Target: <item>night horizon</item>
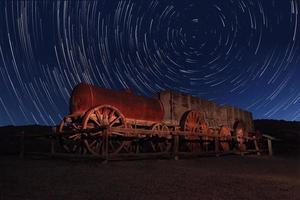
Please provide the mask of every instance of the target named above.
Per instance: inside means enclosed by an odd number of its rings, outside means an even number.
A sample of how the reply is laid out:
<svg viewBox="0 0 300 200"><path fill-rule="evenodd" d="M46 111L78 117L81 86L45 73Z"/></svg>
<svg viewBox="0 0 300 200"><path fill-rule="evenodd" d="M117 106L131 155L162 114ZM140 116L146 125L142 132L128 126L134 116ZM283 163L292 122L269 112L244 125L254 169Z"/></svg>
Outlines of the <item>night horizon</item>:
<svg viewBox="0 0 300 200"><path fill-rule="evenodd" d="M129 88L139 95L152 97L156 92L168 89L204 98L222 105L232 105L252 112L255 119L271 119L300 121L300 67L299 4L297 0L282 1L278 0L268 1L258 0L206 1L198 2L190 0L185 2L175 1L84 1L74 2L64 1L50 2L29 1L23 2L1 1L0 6L0 126L37 124L42 125L58 125L64 116L68 114L70 93L76 84L83 82L117 90Z"/></svg>

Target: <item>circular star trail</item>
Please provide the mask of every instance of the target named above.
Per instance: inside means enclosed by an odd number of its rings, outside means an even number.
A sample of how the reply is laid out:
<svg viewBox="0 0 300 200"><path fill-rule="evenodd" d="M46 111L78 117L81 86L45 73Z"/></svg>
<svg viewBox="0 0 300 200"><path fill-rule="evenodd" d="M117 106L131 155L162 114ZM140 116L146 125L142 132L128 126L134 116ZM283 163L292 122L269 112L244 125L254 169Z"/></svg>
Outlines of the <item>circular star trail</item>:
<svg viewBox="0 0 300 200"><path fill-rule="evenodd" d="M101 1L0 1L0 125L13 124L46 124L51 125L58 124L62 117L68 113L68 104L71 90L77 83L86 82L103 87L115 89L130 88L140 95L150 96L161 90L170 89L209 99L221 104L228 104L250 110L256 118L270 118L292 120L300 120L300 73L299 0L236 0L172 1L146 0L142 1L126 0L114 1Z"/></svg>

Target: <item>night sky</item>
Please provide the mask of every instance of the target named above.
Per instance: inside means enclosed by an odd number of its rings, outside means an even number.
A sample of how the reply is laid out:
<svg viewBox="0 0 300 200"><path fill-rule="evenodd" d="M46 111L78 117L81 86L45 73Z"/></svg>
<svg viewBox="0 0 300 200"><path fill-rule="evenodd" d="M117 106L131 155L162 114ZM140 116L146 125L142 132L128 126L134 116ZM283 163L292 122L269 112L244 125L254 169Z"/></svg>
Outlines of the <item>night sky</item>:
<svg viewBox="0 0 300 200"><path fill-rule="evenodd" d="M170 89L209 99L221 104L228 104L252 111L255 118L266 118L292 120L300 120L300 33L299 0L180 0L176 1L144 0L100 1L0 1L0 125L43 124L53 125L59 123L63 116L68 115L68 102L72 88L81 81L112 89L130 88L137 94L149 96L160 90Z"/></svg>

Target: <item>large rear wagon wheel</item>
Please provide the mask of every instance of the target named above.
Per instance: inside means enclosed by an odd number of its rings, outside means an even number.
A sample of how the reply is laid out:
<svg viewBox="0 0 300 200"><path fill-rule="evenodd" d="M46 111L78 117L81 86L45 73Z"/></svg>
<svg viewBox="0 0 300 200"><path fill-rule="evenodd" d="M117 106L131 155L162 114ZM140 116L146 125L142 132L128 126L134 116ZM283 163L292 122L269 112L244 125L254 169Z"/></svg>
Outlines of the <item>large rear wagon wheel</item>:
<svg viewBox="0 0 300 200"><path fill-rule="evenodd" d="M82 124L83 129L95 129L95 130L99 129L99 131L94 133L89 133L90 137L84 138L84 143L89 152L95 155L103 155L105 146L104 145L104 137L102 137L102 132L100 129L104 127L113 127L124 128L126 127L125 118L118 109L112 106L108 105L102 105L91 109L86 113L84 118ZM124 141L122 141L122 134L116 132L112 132L109 141L108 148L108 152L112 154L116 154L121 151L123 147L128 144Z"/></svg>

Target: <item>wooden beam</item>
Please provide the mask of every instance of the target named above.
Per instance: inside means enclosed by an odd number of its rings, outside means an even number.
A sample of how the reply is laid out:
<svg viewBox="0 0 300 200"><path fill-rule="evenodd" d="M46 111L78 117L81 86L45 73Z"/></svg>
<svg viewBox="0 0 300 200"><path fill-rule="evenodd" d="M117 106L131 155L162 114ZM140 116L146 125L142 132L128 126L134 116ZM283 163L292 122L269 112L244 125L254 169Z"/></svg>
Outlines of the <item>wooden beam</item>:
<svg viewBox="0 0 300 200"><path fill-rule="evenodd" d="M260 150L258 145L257 140L255 136L253 136L254 146L255 144L255 150L257 151L257 155L259 155L260 157L261 153L260 155Z"/></svg>
<svg viewBox="0 0 300 200"><path fill-rule="evenodd" d="M269 137L267 140L268 144L268 148L269 156L273 156L272 142L272 141Z"/></svg>

